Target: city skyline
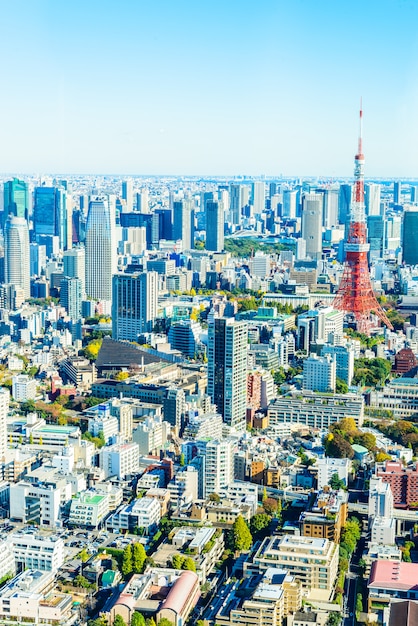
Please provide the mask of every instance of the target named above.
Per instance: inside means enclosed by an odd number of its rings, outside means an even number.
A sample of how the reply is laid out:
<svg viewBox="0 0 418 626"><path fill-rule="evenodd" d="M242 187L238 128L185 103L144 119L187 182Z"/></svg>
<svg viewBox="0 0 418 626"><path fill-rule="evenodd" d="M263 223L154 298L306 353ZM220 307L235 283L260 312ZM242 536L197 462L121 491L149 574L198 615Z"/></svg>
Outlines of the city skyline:
<svg viewBox="0 0 418 626"><path fill-rule="evenodd" d="M416 3L405 1L367 2L311 3L306 0L289 3L265 0L257 6L247 2L193 4L184 0L173 5L164 0L151 7L127 0L117 5L111 2L71 3L71 9L47 0L2 6L3 35L0 48L6 60L3 83L7 86L7 96L0 104L2 118L0 172L37 172L150 175L186 175L311 176L350 177L358 104L362 95L365 114L364 136L367 149L367 169L369 178L414 178L418 169L416 150L418 127L413 123L418 101L418 91L414 79L418 62L418 47L414 31L418 10Z"/></svg>

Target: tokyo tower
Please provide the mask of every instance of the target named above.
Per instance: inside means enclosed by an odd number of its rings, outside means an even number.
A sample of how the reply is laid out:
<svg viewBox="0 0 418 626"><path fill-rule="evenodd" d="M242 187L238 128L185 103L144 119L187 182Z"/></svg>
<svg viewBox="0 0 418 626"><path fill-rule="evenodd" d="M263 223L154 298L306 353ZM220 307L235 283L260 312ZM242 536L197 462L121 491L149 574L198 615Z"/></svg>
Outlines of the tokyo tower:
<svg viewBox="0 0 418 626"><path fill-rule="evenodd" d="M362 119L363 115L362 108L360 108L360 128L358 146L358 151L355 157L354 182L348 235L345 245L346 258L342 278L333 305L335 309L353 314L359 332L369 335L373 326L372 315L376 315L388 328L393 329L392 325L377 300L372 288L367 255L369 248L367 240L367 232L364 199L364 157L362 145Z"/></svg>

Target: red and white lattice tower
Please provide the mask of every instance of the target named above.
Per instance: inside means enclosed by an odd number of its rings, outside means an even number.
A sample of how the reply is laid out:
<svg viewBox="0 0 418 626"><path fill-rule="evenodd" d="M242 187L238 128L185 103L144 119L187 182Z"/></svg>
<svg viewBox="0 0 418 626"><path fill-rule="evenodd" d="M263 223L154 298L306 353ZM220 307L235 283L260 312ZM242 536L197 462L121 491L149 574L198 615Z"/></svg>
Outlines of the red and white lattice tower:
<svg viewBox="0 0 418 626"><path fill-rule="evenodd" d="M333 304L334 308L348 313L352 313L356 321L357 331L369 335L373 325L371 316L376 315L389 329L393 328L389 320L377 300L372 288L367 257L369 249L369 245L367 241L367 232L364 199L364 156L362 146L362 107L360 113L360 126L358 152L355 157L354 182L348 235L345 245L346 259L342 278Z"/></svg>

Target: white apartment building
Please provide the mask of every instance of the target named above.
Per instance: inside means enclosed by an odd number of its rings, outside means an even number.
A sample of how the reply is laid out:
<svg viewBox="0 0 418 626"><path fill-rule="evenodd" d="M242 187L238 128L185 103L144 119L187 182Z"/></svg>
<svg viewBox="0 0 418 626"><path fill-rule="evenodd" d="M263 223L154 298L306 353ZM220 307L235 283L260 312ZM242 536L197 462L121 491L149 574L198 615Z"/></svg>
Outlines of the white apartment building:
<svg viewBox="0 0 418 626"><path fill-rule="evenodd" d="M72 499L69 518L69 524L76 527L98 528L109 513L109 498L108 494L102 493L97 493L93 491L88 491L78 495Z"/></svg>
<svg viewBox="0 0 418 626"><path fill-rule="evenodd" d="M110 414L110 409L108 404L98 406L96 411L88 420L88 430L93 436L98 437L102 432L106 445L117 436L119 431L119 423L117 417Z"/></svg>
<svg viewBox="0 0 418 626"><path fill-rule="evenodd" d="M345 458L341 459L328 458L317 459L315 466L318 471L318 488L323 489L329 482L334 474L338 475L339 479L343 481L346 486L348 485L348 476L351 464L349 459Z"/></svg>
<svg viewBox="0 0 418 626"><path fill-rule="evenodd" d="M118 420L119 430L119 435L123 441L129 442L132 441L133 423L133 405L118 398L114 398L109 402L111 415L115 416Z"/></svg>
<svg viewBox="0 0 418 626"><path fill-rule="evenodd" d="M0 459L4 459L6 451L7 445L7 418L9 409L9 405L10 395L8 390L0 387Z"/></svg>
<svg viewBox="0 0 418 626"><path fill-rule="evenodd" d="M244 569L251 571L262 571L272 566L286 569L300 581L306 595L310 598L326 599L330 597L333 590L338 571L339 550L337 544L327 539L323 539L300 536L285 535L281 537L267 537L255 554L252 561L244 564Z"/></svg>
<svg viewBox="0 0 418 626"><path fill-rule="evenodd" d="M0 580L7 576L14 575L16 571L16 566L15 557L10 544L9 538L0 542L0 550L2 555L2 559L0 561Z"/></svg>
<svg viewBox="0 0 418 626"><path fill-rule="evenodd" d="M142 528L146 529L147 534L151 534L157 528L161 518L161 505L157 499L144 497L137 499L130 503L120 508L116 513L111 516L106 525L108 529L112 529L114 532L125 531L133 532L136 529Z"/></svg>
<svg viewBox="0 0 418 626"><path fill-rule="evenodd" d="M10 542L14 557L17 569L20 571L27 569L35 569L43 571L56 571L64 562L64 542L59 536L42 536L35 533L27 533L22 531L13 534L10 538Z"/></svg>
<svg viewBox="0 0 418 626"><path fill-rule="evenodd" d="M137 473L139 469L139 448L137 443L125 443L123 444L115 444L111 446L106 446L100 450L100 466L103 470L106 478L113 476L122 479L129 475Z"/></svg>
<svg viewBox="0 0 418 626"><path fill-rule="evenodd" d="M24 571L8 582L0 590L0 621L12 624L18 622L25 623L62 624L70 626L79 619L78 611L72 611L73 601L71 594L61 593L53 589L54 579L54 573L30 569Z"/></svg>
<svg viewBox="0 0 418 626"><path fill-rule="evenodd" d="M168 483L167 488L170 493L171 501L175 507L183 504L192 502L198 499L199 477L199 472L195 467L187 466L181 471L177 472L173 479Z"/></svg>
<svg viewBox="0 0 418 626"><path fill-rule="evenodd" d="M368 514L369 518L392 518L393 514L394 503L392 490L389 483L384 482L382 478L373 476L370 480L369 493Z"/></svg>
<svg viewBox="0 0 418 626"><path fill-rule="evenodd" d="M330 356L319 357L316 355L312 355L303 361L303 389L318 392L334 392L336 383L336 361Z"/></svg>
<svg viewBox="0 0 418 626"><path fill-rule="evenodd" d="M395 545L396 527L396 521L394 518L380 517L374 517L371 522L371 542L375 544L388 545Z"/></svg>
<svg viewBox="0 0 418 626"><path fill-rule="evenodd" d="M221 440L204 440L196 441L196 446L200 456L204 457L203 497L207 497L212 493L219 493L222 488L226 487L234 481L234 464L233 451L235 443L233 440L225 439Z"/></svg>
<svg viewBox="0 0 418 626"><path fill-rule="evenodd" d="M10 519L23 523L31 522L43 526L47 526L54 529L59 519L61 496L61 488L50 485L44 485L40 483L31 483L22 481L15 484L10 484Z"/></svg>
<svg viewBox="0 0 418 626"><path fill-rule="evenodd" d="M132 436L133 440L138 446L140 455L157 454L163 449L170 431L170 424L163 420L162 416L148 416L144 421L139 423L133 432Z"/></svg>
<svg viewBox="0 0 418 626"><path fill-rule="evenodd" d="M18 374L12 377L12 396L15 401L22 402L35 399L36 395L37 385L37 381L26 374Z"/></svg>

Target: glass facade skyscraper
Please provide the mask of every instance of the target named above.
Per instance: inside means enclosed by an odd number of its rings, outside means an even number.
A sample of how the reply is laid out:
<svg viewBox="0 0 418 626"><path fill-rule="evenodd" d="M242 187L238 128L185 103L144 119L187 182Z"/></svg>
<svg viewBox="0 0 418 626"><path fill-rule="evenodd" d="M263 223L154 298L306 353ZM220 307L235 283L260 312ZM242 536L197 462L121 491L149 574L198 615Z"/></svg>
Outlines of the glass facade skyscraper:
<svg viewBox="0 0 418 626"><path fill-rule="evenodd" d="M236 321L232 318L220 318L214 317L209 321L208 334L208 393L222 416L225 423L240 431L244 431L246 426L247 378L247 323L242 321Z"/></svg>
<svg viewBox="0 0 418 626"><path fill-rule="evenodd" d="M3 214L4 218L3 223L5 223L9 215L11 214L17 217L28 219L29 203L28 187L27 183L14 177L14 179L4 183L4 212Z"/></svg>
<svg viewBox="0 0 418 626"><path fill-rule="evenodd" d="M139 334L151 331L157 315L158 293L158 272L150 271L151 272L118 274L113 276L112 321L112 338L118 340L137 341Z"/></svg>

